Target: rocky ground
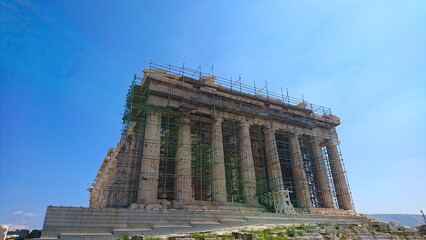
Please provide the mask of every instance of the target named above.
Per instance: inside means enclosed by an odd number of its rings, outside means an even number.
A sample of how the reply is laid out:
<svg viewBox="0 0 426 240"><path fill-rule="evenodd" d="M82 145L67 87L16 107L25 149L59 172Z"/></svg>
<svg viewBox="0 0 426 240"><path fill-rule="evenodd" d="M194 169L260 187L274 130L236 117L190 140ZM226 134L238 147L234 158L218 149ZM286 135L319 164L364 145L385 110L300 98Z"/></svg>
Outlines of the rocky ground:
<svg viewBox="0 0 426 240"><path fill-rule="evenodd" d="M196 233L192 233L185 235L179 235L152 237L148 236L122 236L123 240L129 239L134 240L157 240L161 239L176 240L228 240L235 239L248 240L301 239L311 240L334 239L411 239L426 239L426 233L417 231L407 227L399 226L394 223L388 223L372 221L365 225L331 224L294 225L254 226L241 228L225 229L218 231Z"/></svg>

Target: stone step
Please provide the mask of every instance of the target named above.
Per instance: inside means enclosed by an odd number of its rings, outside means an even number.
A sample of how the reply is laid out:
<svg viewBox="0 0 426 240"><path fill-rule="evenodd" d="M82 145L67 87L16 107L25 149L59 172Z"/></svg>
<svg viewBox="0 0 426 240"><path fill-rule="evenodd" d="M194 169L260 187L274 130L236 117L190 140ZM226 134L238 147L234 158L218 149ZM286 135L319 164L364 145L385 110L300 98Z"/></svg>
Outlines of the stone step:
<svg viewBox="0 0 426 240"><path fill-rule="evenodd" d="M192 226L190 225L174 225L176 226L170 225L157 225L153 227L153 231L155 232L155 235L166 235L176 233L186 233L191 232Z"/></svg>
<svg viewBox="0 0 426 240"><path fill-rule="evenodd" d="M219 225L222 223L218 222L191 222L192 227L193 226L198 225Z"/></svg>
<svg viewBox="0 0 426 240"><path fill-rule="evenodd" d="M355 223L367 222L367 217L343 217L329 216L307 215L283 215L272 213L240 212L226 211L221 210L213 211L154 210L138 209L97 209L83 208L61 207L49 207L47 211L43 229L43 237L52 237L53 240L61 233L67 233L72 234L73 232L96 233L113 233L114 236L131 232L149 232L149 235L160 235L180 232L184 233L194 231L205 231L213 228L217 229L231 227L260 224L281 224L338 222ZM92 234L92 238L97 237Z"/></svg>
<svg viewBox="0 0 426 240"><path fill-rule="evenodd" d="M221 223L226 222L244 222L248 220L244 218L229 218L231 219L226 219L220 220Z"/></svg>
<svg viewBox="0 0 426 240"><path fill-rule="evenodd" d="M134 222L144 220L157 220L161 218L173 217L174 219L201 220L208 218L231 218L247 216L244 214L235 214L229 215L216 213L212 213L208 213L198 214L197 213L189 214L185 213L167 214L162 214L154 213L150 216L145 214L142 214L138 216L127 215L123 214L122 216L117 216L105 214L106 215L100 215L97 217L89 217L76 215L71 217L65 218L55 215L51 214L49 219L47 219L46 223L57 223L74 221L75 222L94 222L107 219L113 222L119 222L123 220L126 220Z"/></svg>
<svg viewBox="0 0 426 240"><path fill-rule="evenodd" d="M61 233L59 239L62 240L91 240L108 239L112 239L113 237L114 236L110 233Z"/></svg>
<svg viewBox="0 0 426 240"><path fill-rule="evenodd" d="M142 234L147 235L151 235L153 231L153 229L151 228L147 228L145 229L114 229L113 234L117 236L121 236L125 234L127 234L131 236L139 235Z"/></svg>
<svg viewBox="0 0 426 240"><path fill-rule="evenodd" d="M152 231L152 228L135 229L132 228L128 229L114 229L114 232L129 231Z"/></svg>
<svg viewBox="0 0 426 240"><path fill-rule="evenodd" d="M191 225L192 227L190 231L192 232L196 232L210 230L218 229L223 228L223 224L219 222L191 222Z"/></svg>
<svg viewBox="0 0 426 240"><path fill-rule="evenodd" d="M249 223L247 219L224 219L220 221L224 228L234 227L248 225Z"/></svg>
<svg viewBox="0 0 426 240"><path fill-rule="evenodd" d="M210 209L212 210L204 209L205 210L197 209L198 210L190 209L184 209L180 210L176 209L162 209L156 210L150 209L152 210L146 209L128 209L122 208L118 209L93 209L85 208L81 209L63 208L54 207L48 209L48 213L56 214L61 215L66 218L73 215L79 215L83 214L91 217L95 217L98 215L111 214L121 215L119 214L133 215L137 216L141 213L150 213L154 212L168 214L175 212L185 212L189 214L196 212L215 212L224 214L245 213L254 213L252 214L260 213L264 213L267 211L252 211L248 209L240 209L236 210L227 209L229 210L223 209ZM62 213L67 212L67 215Z"/></svg>

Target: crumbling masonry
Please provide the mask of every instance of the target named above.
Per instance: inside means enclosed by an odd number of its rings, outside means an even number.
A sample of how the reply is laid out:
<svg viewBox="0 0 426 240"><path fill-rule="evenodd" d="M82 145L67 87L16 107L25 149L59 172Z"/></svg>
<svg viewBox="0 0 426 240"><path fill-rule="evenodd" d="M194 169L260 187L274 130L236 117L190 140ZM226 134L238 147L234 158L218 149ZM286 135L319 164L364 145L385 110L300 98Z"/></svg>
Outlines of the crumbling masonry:
<svg viewBox="0 0 426 240"><path fill-rule="evenodd" d="M268 208L270 193L288 189L291 204L297 212L314 213L353 212L353 206L344 168L338 146L339 142L335 129L340 123L340 119L332 114L329 108L319 106L281 94L271 93L266 87L261 89L245 85L238 81L224 79L196 70L151 62L150 67L145 69L143 78L135 77L127 96L121 139L115 148L110 148L90 189L90 208L116 208L219 209L223 206L261 208Z"/></svg>

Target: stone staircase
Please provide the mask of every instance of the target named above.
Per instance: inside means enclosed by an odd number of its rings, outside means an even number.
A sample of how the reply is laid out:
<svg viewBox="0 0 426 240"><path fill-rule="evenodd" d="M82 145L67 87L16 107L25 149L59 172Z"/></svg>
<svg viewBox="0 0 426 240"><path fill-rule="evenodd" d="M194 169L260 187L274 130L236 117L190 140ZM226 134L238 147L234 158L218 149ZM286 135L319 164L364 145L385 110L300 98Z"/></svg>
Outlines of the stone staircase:
<svg viewBox="0 0 426 240"><path fill-rule="evenodd" d="M286 215L253 211L206 210L181 210L163 209L159 210L137 209L129 209L97 208L57 207L49 206L47 211L42 233L42 239L64 239L87 240L116 239L125 234L134 235L142 234L150 236L163 235L178 233L199 232L233 227L266 224L286 224L309 223L360 223L367 222L367 218L358 216L330 216L308 215Z"/></svg>

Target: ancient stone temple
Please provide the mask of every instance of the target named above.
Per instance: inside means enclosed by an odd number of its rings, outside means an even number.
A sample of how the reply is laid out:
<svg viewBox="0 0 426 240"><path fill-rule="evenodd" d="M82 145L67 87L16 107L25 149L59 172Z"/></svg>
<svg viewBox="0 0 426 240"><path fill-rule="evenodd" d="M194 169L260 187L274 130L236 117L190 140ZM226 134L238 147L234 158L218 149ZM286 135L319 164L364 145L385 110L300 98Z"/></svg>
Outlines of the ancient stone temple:
<svg viewBox="0 0 426 240"><path fill-rule="evenodd" d="M331 114L330 109L281 94L275 94L266 87L261 88L245 85L239 80L230 80L183 67L176 67L151 61L150 66L143 71L143 77L135 76L127 96L123 121L123 131L116 147L109 149L90 189L90 208L72 208L48 207L43 234L56 235L60 232L90 232L115 234L136 229L140 232L164 229L171 225L201 229L212 228L211 222L228 226L235 224L281 222L366 222L366 217L355 213L339 148L339 142L335 128L340 124L339 118ZM71 217L62 225L55 221L65 214L81 220L69 224ZM79 225L79 231L69 225ZM86 226L96 224L91 230ZM61 239L67 236L62 234Z"/></svg>

